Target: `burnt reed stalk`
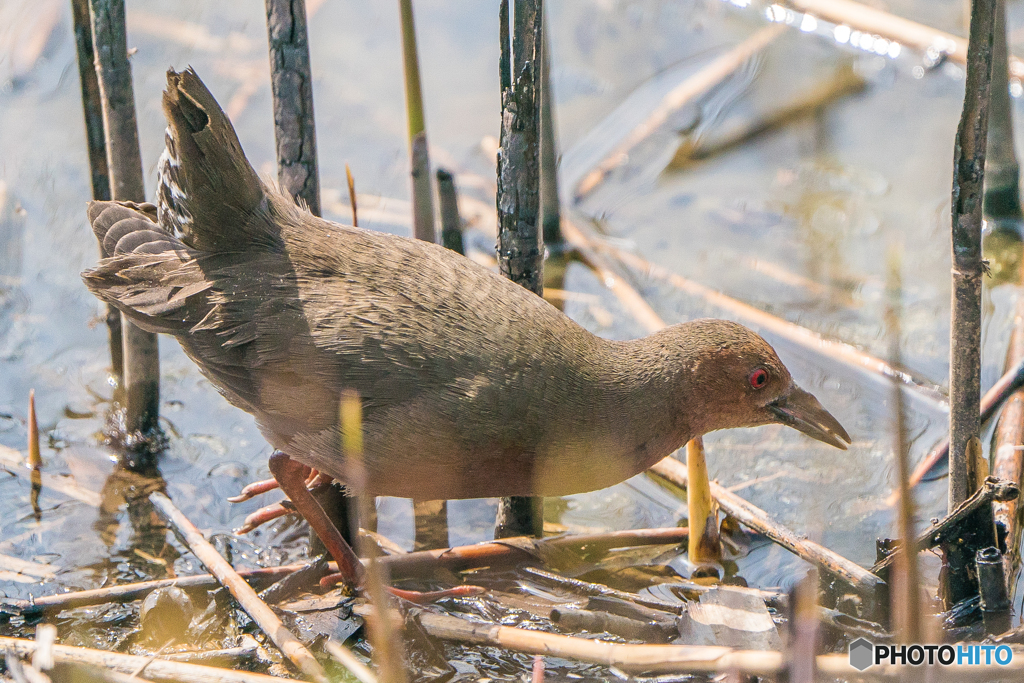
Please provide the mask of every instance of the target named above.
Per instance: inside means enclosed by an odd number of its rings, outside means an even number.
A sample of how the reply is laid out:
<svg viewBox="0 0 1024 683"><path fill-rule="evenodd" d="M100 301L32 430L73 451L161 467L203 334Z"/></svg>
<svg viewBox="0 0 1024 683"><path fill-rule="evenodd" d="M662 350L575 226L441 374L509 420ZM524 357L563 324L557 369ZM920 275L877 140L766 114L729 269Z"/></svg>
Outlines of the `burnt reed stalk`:
<svg viewBox="0 0 1024 683"><path fill-rule="evenodd" d="M103 126L103 117L98 78L94 63L93 42L88 0L72 0L71 4L77 57L80 79L92 194L93 200L106 201L111 199L110 186ZM108 330L108 341L111 358L111 373L115 380L118 394L123 390L123 359L121 315L112 304L105 304L105 320ZM117 400L124 400L119 395Z"/></svg>
<svg viewBox="0 0 1024 683"><path fill-rule="evenodd" d="M951 510L968 498L978 484L969 449L970 442L978 440L980 428L980 363L982 264L981 236L983 194L996 0L973 0L965 86L965 99L954 148L954 174L952 190L952 297L950 353L950 467L948 505ZM952 547L946 559L946 600L950 605L977 594L977 578L974 556L977 550L995 543L990 507L979 513L975 527L977 534Z"/></svg>
<svg viewBox="0 0 1024 683"><path fill-rule="evenodd" d="M442 231L442 245L447 248L465 256L464 240L462 230L462 221L459 213L457 192L455 187L453 175L445 169L439 169L436 173Z"/></svg>
<svg viewBox="0 0 1024 683"><path fill-rule="evenodd" d="M93 39L93 47L106 145L106 153L111 199L126 201L145 202L145 192L136 118L131 69L128 59L125 24L124 0L91 0L89 7ZM156 335L142 330L122 318L122 338L124 363L123 384L125 391L125 430L133 442L141 435L138 446L144 448L144 443L159 438L159 355Z"/></svg>
<svg viewBox="0 0 1024 683"><path fill-rule="evenodd" d="M540 296L543 292L543 257L540 238L540 63L543 9L541 0L514 0L511 32L508 0L502 0L499 10L500 38L500 75L502 107L502 123L497 175L498 263L503 275ZM512 497L500 499L495 534L497 538L525 535L543 536L543 501L539 498Z"/></svg>
<svg viewBox="0 0 1024 683"><path fill-rule="evenodd" d="M555 137L553 106L553 96L550 78L550 46L549 33L546 22L542 22L541 62L540 147L540 199L543 242L552 247L556 247L564 241L561 232L561 215L557 174L557 145Z"/></svg>
<svg viewBox="0 0 1024 683"><path fill-rule="evenodd" d="M285 191L298 201L303 202L314 215L321 216L321 207L313 104L312 81L305 0L266 0L265 6L267 18L279 184Z"/></svg>

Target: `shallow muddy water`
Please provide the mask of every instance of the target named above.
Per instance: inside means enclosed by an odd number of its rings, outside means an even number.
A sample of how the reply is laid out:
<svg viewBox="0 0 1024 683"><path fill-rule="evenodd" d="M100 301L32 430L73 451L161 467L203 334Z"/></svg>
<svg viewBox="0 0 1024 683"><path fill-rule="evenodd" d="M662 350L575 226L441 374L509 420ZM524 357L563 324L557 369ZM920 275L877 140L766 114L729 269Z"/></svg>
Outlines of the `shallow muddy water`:
<svg viewBox="0 0 1024 683"><path fill-rule="evenodd" d="M953 140L963 96L963 70L950 63L925 72L921 55L905 48L894 58L838 44L824 26L813 32L789 29L759 57L701 102L678 113L577 207L610 239L654 263L795 323L885 358L888 346L883 324L886 250L902 250L904 365L940 387L947 382L949 305L949 208ZM69 6L55 0L0 0L0 445L24 452L27 393L35 388L46 473L71 476L82 488L106 494L99 508L44 487L41 523L30 513L27 477L0 469L0 554L52 566L57 575L47 580L0 572L0 596L25 597L146 577L197 571L200 565L174 541L144 533L118 501L118 486L100 436L112 391L107 379L106 331L78 274L97 260L97 248L83 213L90 189ZM863 565L875 560L875 537L895 535L893 511L884 504L895 483L891 425L891 388L888 383L766 333L800 385L809 390L845 425L855 442L843 453L779 425L707 436L710 473L780 520ZM644 104L639 88L667 70L694 71L765 24L763 8L713 0L649 1L549 2L552 73L563 184L583 176L601 148L626 133ZM383 198L379 208L398 217L408 210L404 104L396 3L309 2L318 146L326 218L345 219L344 168L350 164L359 193ZM150 192L164 135L160 99L166 68L194 66L231 116L253 167L272 177L274 150L263 3L131 0L128 24L143 161ZM462 192L492 202L493 148L499 125L497 3L418 1L416 15L432 162L462 173ZM160 467L172 497L206 534L229 534L261 501L232 505L224 500L251 480L267 477L268 448L249 416L227 405L170 338L161 342L163 422L171 443ZM605 491L547 501L547 521L574 531L676 525L686 518L685 502L641 476ZM844 69L864 79L863 91L734 149L676 170L664 170L681 140L709 143L830 83ZM588 269L576 262L568 267L564 288L587 296L566 302L566 312L595 333L618 338L639 337L644 329ZM302 557L305 537L293 523L282 522L242 538L224 536L240 566L277 563ZM986 292L983 389L1000 375L1017 291L1005 284ZM630 280L667 323L722 314L719 308L634 272ZM803 574L803 561L765 545L739 561L739 573L752 585L787 588ZM450 544L490 539L494 500L450 503ZM966 35L965 3L897 0L888 9L953 33ZM909 424L916 461L946 429L946 413L911 394ZM410 548L414 531L409 500L381 499L379 531ZM945 512L946 481L941 478L917 489L922 522ZM402 233L409 227L399 219L362 222L364 227ZM1013 31L1024 15L1011 13L1011 45L1024 49L1024 35ZM481 232L470 241L485 250L494 240Z"/></svg>

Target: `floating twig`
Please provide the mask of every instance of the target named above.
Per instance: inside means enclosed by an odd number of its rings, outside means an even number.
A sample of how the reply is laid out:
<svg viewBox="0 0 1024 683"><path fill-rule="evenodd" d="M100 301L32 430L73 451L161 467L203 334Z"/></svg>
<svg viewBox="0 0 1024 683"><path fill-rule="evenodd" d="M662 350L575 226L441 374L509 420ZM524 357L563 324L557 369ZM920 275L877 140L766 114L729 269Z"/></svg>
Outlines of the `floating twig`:
<svg viewBox="0 0 1024 683"><path fill-rule="evenodd" d="M286 629L278 616L260 599L252 588L217 551L165 494L158 492L149 495L149 500L183 540L192 552L231 593L246 612L303 674L320 683L327 683L326 675L314 657L291 632Z"/></svg>
<svg viewBox="0 0 1024 683"><path fill-rule="evenodd" d="M186 681L193 683L301 683L291 679L232 669L226 669L127 654L58 644L51 647L55 663L72 663L89 665L129 675L144 667L146 678L153 680ZM0 637L0 658L7 650L21 657L31 657L39 646L36 641L16 638Z"/></svg>
<svg viewBox="0 0 1024 683"><path fill-rule="evenodd" d="M102 109L107 161L112 199L122 201L145 202L145 194L132 82L126 39L124 0L90 0L94 55ZM125 424L128 434L140 433L146 442L159 435L159 354L156 334L141 330L122 317L123 368L126 410Z"/></svg>
<svg viewBox="0 0 1024 683"><path fill-rule="evenodd" d="M711 494L719 504L723 512L782 546L848 584L861 593L873 597L874 592L882 581L870 571L814 542L803 538L771 519L767 513L714 482L710 482ZM686 466L670 456L651 467L648 471L684 488L688 485Z"/></svg>
<svg viewBox="0 0 1024 683"><path fill-rule="evenodd" d="M298 201L303 202L312 214L321 215L320 193L313 102L312 81L305 0L265 0L268 31L275 132L279 182L282 189Z"/></svg>
<svg viewBox="0 0 1024 683"><path fill-rule="evenodd" d="M614 170L628 161L630 152L640 143L665 124L673 112L682 108L721 83L738 69L749 59L768 45L784 31L784 26L774 24L763 28L737 46L717 58L701 70L672 89L645 121L635 128L615 147L613 151L592 170L584 176L575 189L575 200L579 201L591 192Z"/></svg>
<svg viewBox="0 0 1024 683"><path fill-rule="evenodd" d="M404 76L411 164L413 219L413 233L416 238L430 242L436 241L429 155L425 126L425 121L421 87L412 0L399 0L403 54Z"/></svg>

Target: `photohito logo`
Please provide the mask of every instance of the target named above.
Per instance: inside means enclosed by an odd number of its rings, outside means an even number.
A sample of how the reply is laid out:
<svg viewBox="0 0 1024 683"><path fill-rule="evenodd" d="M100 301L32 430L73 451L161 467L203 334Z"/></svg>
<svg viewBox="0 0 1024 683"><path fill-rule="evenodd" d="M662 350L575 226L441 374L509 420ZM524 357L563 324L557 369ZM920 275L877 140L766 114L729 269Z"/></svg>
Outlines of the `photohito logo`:
<svg viewBox="0 0 1024 683"><path fill-rule="evenodd" d="M849 664L858 670L863 671L871 666L881 664L918 666L923 665L995 665L1006 666L1012 662L1014 652L1008 645L959 644L955 646L947 644L939 645L892 645L874 644L863 638L859 638L849 645Z"/></svg>

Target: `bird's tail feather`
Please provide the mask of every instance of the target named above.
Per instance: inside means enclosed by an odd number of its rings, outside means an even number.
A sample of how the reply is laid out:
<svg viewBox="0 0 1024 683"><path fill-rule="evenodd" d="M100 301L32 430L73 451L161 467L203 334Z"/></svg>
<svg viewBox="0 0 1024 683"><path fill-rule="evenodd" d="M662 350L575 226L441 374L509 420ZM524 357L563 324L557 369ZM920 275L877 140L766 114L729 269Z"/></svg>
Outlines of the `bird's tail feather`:
<svg viewBox="0 0 1024 683"><path fill-rule="evenodd" d="M246 158L230 121L208 89L192 68L181 72L167 71L167 87L163 96L163 108L167 119L166 148L158 164L158 201L159 223L193 249L206 252L227 252L276 245L277 238L271 221L266 220L267 190Z"/></svg>

